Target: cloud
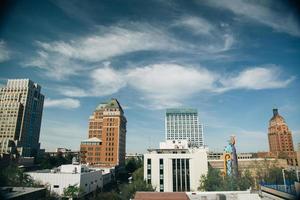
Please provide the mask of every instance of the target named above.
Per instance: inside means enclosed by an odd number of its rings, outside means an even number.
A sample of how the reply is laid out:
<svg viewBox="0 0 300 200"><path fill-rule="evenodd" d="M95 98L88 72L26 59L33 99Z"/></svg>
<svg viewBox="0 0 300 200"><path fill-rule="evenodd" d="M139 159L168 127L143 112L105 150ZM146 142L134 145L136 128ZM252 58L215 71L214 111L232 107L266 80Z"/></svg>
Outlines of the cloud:
<svg viewBox="0 0 300 200"><path fill-rule="evenodd" d="M174 26L182 26L187 28L193 31L194 34L202 34L207 35L211 33L215 28L212 24L205 19L203 18L191 16L185 16L178 20L174 23Z"/></svg>
<svg viewBox="0 0 300 200"><path fill-rule="evenodd" d="M161 50L165 49L172 50L177 50L179 47L175 44L167 37L165 33L156 28L149 25L144 25L136 24L139 26L135 30L133 29L118 27L101 27L102 29L106 29L106 31L99 32L98 34L90 35L66 42L64 41L58 41L50 43L39 42L39 46L44 50L48 52L52 52L57 53L63 55L67 57L85 61L97 62L116 56L132 52L144 50Z"/></svg>
<svg viewBox="0 0 300 200"><path fill-rule="evenodd" d="M84 70L84 66L72 59L70 59L60 54L53 53L43 50L38 50L37 52L37 56L30 59L23 64L27 67L30 66L36 67L42 69L45 75L56 80L62 80L67 78L70 76L79 74L79 72Z"/></svg>
<svg viewBox="0 0 300 200"><path fill-rule="evenodd" d="M122 88L126 86L126 76L123 75L122 72L117 71L112 68L108 67L103 67L105 68L100 68L93 71L90 76L92 80L93 84L93 91L94 95L98 96L103 96L112 94L117 92Z"/></svg>
<svg viewBox="0 0 300 200"><path fill-rule="evenodd" d="M175 22L171 27L179 27L187 29L187 31L197 36L200 42L196 45L197 47L193 49L195 52L199 52L201 54L212 54L221 53L229 50L233 48L234 43L236 42L233 35L229 30L228 25L223 23L218 26L207 20L201 17L195 16L184 16ZM220 55L214 55L215 58Z"/></svg>
<svg viewBox="0 0 300 200"><path fill-rule="evenodd" d="M57 99L52 99L49 98L45 99L44 105L47 109L49 107L54 107L68 109L74 109L80 107L80 101L76 99L69 98Z"/></svg>
<svg viewBox="0 0 300 200"><path fill-rule="evenodd" d="M300 36L300 30L299 23L295 17L292 13L281 9L278 10L278 6L276 7L272 5L273 1L256 1L234 0L230 1L220 0L213 0L205 2L209 5L223 9L226 9L234 13L234 14L245 18L265 25L271 28L276 31L285 33L289 34L293 36Z"/></svg>
<svg viewBox="0 0 300 200"><path fill-rule="evenodd" d="M278 67L277 67L273 65L268 65L270 66L258 67L250 68L240 72L240 73L234 76L230 76L225 78L223 78L219 81L221 82L222 86L221 88L217 88L218 91L223 92L228 90L237 89L250 89L257 90L266 89L283 88L285 87L295 79L295 77L288 77L290 78L284 80L280 78L281 72Z"/></svg>
<svg viewBox="0 0 300 200"><path fill-rule="evenodd" d="M38 49L36 55L25 62L25 66L37 67L45 70L47 76L59 80L67 78L73 75L77 75L81 72L87 70L94 63L101 62L114 57L138 51L159 51L163 50L170 51L177 51L182 50L185 44L169 36L167 32L150 25L136 23L126 28L121 25L119 26L111 26L107 27L101 26L95 33L84 36L77 37L66 41L60 41L46 42L38 41L36 42Z"/></svg>
<svg viewBox="0 0 300 200"><path fill-rule="evenodd" d="M140 96L141 105L147 105L146 107L153 109L161 109L167 107L173 107L180 106L184 100L189 99L200 93L208 93L215 94L227 92L231 90L243 89L254 90L282 88L287 87L296 77L283 78L282 72L278 66L274 65L267 65L247 68L234 74L230 73L220 73L201 67L170 63L160 63L126 69L115 69L108 65L93 70L88 77L89 83L86 88L68 87L59 87L58 91L63 95L71 97L104 96L115 94L125 87L137 91Z"/></svg>
<svg viewBox="0 0 300 200"><path fill-rule="evenodd" d="M204 34L196 36L200 39L193 42L186 40L173 34L168 27L161 27L138 23L119 24L115 26L100 26L94 33L65 40L48 42L42 41L36 41L37 48L36 55L27 60L24 65L28 67L36 67L42 69L48 77L58 80L68 79L69 77L79 75L83 72L94 69L95 65L116 57L129 54L134 52L149 51L176 53L181 52L194 54L198 54L207 59L217 59L225 51L229 50L233 47L235 40L233 36L230 32L219 29L204 19L196 17L186 17L169 26L171 27L185 26L197 34L201 32Z"/></svg>
<svg viewBox="0 0 300 200"><path fill-rule="evenodd" d="M0 40L0 62L2 62L6 61L10 59L10 52L7 47L6 43L2 40Z"/></svg>
<svg viewBox="0 0 300 200"><path fill-rule="evenodd" d="M84 89L73 86L56 86L55 89L57 91L61 94L65 96L72 97L83 97L90 96L90 95L87 90L84 90Z"/></svg>
<svg viewBox="0 0 300 200"><path fill-rule="evenodd" d="M181 100L188 98L198 92L205 90L209 90L213 88L213 84L216 78L214 74L203 68L197 68L175 64L154 64L156 65L151 65L140 68L131 69L127 74L128 84L143 94L146 99L150 101L155 108L160 108L168 106L177 106L181 105Z"/></svg>

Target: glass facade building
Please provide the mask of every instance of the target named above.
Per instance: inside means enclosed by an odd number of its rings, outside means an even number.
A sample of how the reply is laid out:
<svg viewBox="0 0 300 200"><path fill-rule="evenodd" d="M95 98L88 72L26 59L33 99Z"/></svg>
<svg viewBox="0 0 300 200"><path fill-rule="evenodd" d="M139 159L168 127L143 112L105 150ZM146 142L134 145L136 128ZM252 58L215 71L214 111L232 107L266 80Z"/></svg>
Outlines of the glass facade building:
<svg viewBox="0 0 300 200"><path fill-rule="evenodd" d="M177 109L167 109L166 111L165 122L165 134L166 140L187 140L189 141L191 146L194 147L200 147L204 145L203 134L203 128L202 124L200 124L198 116L198 113L196 109L186 108L181 108Z"/></svg>

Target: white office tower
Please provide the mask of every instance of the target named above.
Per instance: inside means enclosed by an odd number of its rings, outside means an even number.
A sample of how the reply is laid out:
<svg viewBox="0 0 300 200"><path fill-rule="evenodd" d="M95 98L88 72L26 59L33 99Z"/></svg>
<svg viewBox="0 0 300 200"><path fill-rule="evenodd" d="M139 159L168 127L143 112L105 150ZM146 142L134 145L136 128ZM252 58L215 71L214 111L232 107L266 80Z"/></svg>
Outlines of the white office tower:
<svg viewBox="0 0 300 200"><path fill-rule="evenodd" d="M184 140L177 141L175 140L168 140L168 141L160 143L160 149L149 149L148 153L144 154L144 178L147 182L153 186L157 192L168 192L191 191L196 191L199 186L200 181L200 177L207 174L208 169L208 165L207 156L208 149L203 147L197 148L189 148L188 141Z"/></svg>
<svg viewBox="0 0 300 200"><path fill-rule="evenodd" d="M192 148L193 147L201 147L204 145L203 134L203 126L200 124L197 111L196 109L186 108L179 108L177 109L167 109L166 111L165 122L165 134L166 140L188 140Z"/></svg>
<svg viewBox="0 0 300 200"><path fill-rule="evenodd" d="M0 89L0 154L16 154L16 148L21 156L35 156L39 149L39 141L41 122L43 109L44 97L41 93L41 87L37 84L28 79L9 79L6 86Z"/></svg>

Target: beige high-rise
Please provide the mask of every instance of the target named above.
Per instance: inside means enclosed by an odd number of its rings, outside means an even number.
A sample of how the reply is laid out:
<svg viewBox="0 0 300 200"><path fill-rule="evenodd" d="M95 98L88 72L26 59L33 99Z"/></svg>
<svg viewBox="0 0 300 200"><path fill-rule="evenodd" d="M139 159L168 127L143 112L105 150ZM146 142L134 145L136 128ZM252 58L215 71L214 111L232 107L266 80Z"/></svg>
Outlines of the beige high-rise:
<svg viewBox="0 0 300 200"><path fill-rule="evenodd" d="M90 117L89 122L89 126L88 139L81 142L80 150L81 152L81 163L88 163L92 165L101 166L111 166L124 165L125 161L126 141L126 124L127 122L122 108L117 99L111 99L110 101L103 103L99 104L96 109Z"/></svg>
<svg viewBox="0 0 300 200"><path fill-rule="evenodd" d="M270 152L275 153L284 152L288 153L290 152L294 152L293 142L292 138L292 134L287 125L283 117L278 113L278 109L273 109L273 116L270 120L269 122L268 135L269 142Z"/></svg>
<svg viewBox="0 0 300 200"><path fill-rule="evenodd" d="M17 153L13 150L18 150L18 153L23 156L35 156L40 147L39 140L41 123L43 108L44 97L41 93L41 87L37 84L28 79L9 79L6 86L0 89L0 154L7 153Z"/></svg>

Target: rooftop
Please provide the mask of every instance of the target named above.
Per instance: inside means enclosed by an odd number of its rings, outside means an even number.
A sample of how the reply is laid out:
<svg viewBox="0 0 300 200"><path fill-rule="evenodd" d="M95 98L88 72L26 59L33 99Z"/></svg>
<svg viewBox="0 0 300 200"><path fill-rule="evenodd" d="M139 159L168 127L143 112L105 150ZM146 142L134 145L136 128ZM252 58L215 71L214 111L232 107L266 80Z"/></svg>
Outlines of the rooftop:
<svg viewBox="0 0 300 200"><path fill-rule="evenodd" d="M192 114L197 114L197 109L189 108L168 108L170 109L166 109L166 114L185 114L183 113Z"/></svg>
<svg viewBox="0 0 300 200"><path fill-rule="evenodd" d="M189 199L186 193L182 192L137 192L134 198L134 200L189 200Z"/></svg>
<svg viewBox="0 0 300 200"><path fill-rule="evenodd" d="M7 199L20 198L24 195L31 194L29 193L41 192L45 192L46 190L45 188L41 188L25 187L0 187L0 192L6 200ZM41 197L44 195L40 196Z"/></svg>
<svg viewBox="0 0 300 200"><path fill-rule="evenodd" d="M96 137L91 137L93 138L89 138L81 141L82 142L102 142L102 140Z"/></svg>
<svg viewBox="0 0 300 200"><path fill-rule="evenodd" d="M100 110L107 107L110 108L117 108L121 110L123 113L123 110L120 104L117 99L113 98L112 99L106 102L103 102L99 104L96 108L96 110Z"/></svg>

